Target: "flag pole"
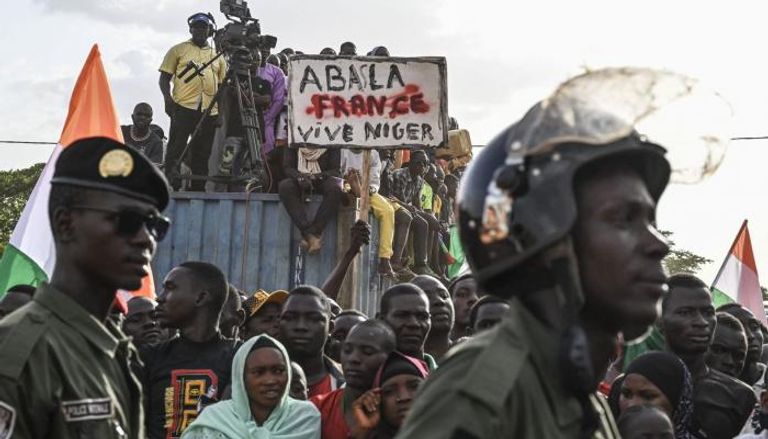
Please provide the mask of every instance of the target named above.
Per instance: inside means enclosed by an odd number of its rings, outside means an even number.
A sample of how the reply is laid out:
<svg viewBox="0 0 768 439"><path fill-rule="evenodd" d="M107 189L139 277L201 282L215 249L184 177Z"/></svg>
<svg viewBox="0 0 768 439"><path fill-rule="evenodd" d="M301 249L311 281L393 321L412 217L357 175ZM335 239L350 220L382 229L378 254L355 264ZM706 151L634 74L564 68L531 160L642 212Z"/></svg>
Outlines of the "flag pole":
<svg viewBox="0 0 768 439"><path fill-rule="evenodd" d="M748 219L745 219L742 224L725 258L724 259L720 268L710 287L710 290L713 290L715 285L720 277L724 269L728 259L729 255L732 254L735 247L738 242L740 237L746 228L748 223Z"/></svg>

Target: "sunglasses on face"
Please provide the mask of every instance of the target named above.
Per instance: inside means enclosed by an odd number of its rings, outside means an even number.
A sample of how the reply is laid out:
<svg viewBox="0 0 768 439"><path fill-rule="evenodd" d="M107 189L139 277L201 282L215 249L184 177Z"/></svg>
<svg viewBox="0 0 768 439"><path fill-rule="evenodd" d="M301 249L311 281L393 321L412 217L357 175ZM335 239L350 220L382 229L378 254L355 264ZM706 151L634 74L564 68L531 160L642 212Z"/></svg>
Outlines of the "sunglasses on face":
<svg viewBox="0 0 768 439"><path fill-rule="evenodd" d="M170 219L161 215L149 215L133 210L128 209L120 210L114 210L85 206L75 206L71 209L102 212L111 214L116 221L118 235L128 237L134 236L140 231L142 227L146 227L149 233L159 242L165 237L170 226Z"/></svg>

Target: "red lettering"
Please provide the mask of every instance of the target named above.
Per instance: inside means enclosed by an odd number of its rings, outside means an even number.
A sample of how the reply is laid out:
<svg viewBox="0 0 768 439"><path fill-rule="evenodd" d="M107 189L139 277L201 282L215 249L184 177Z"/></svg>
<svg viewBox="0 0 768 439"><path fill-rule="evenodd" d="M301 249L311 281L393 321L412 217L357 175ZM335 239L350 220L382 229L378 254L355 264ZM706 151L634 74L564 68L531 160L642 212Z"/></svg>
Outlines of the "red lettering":
<svg viewBox="0 0 768 439"><path fill-rule="evenodd" d="M374 115L374 110L377 115L383 115L385 110L387 99L385 96L378 97L372 96L368 96L366 100L368 109L368 114L372 116Z"/></svg>
<svg viewBox="0 0 768 439"><path fill-rule="evenodd" d="M364 97L358 94L353 96L350 100L351 114L357 116L362 116L368 114L366 106Z"/></svg>
<svg viewBox="0 0 768 439"><path fill-rule="evenodd" d="M333 107L334 117L337 118L341 117L342 115L349 116L349 111L347 108L347 102L343 97L339 96L333 96L332 101Z"/></svg>
<svg viewBox="0 0 768 439"><path fill-rule="evenodd" d="M428 104L423 100L424 96L423 93L418 93L410 96L410 108L413 113L424 113L428 112L430 108Z"/></svg>
<svg viewBox="0 0 768 439"><path fill-rule="evenodd" d="M407 114L409 111L408 103L409 99L406 95L401 95L394 98L392 102L392 110L389 114L389 118L394 118L401 114ZM400 104L405 104L405 107L404 107Z"/></svg>

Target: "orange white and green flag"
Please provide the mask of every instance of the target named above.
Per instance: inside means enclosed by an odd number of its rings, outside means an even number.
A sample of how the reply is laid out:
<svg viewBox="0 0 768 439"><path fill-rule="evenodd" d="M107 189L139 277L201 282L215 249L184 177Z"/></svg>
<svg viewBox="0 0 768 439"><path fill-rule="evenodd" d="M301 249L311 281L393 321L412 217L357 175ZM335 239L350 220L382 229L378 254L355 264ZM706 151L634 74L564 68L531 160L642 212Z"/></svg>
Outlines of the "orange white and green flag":
<svg viewBox="0 0 768 439"><path fill-rule="evenodd" d="M746 219L742 225L733 244L720 269L711 289L713 294L715 307L728 303L736 302L749 309L757 318L766 324L766 315L748 227Z"/></svg>
<svg viewBox="0 0 768 439"><path fill-rule="evenodd" d="M36 286L50 278L56 261L55 249L48 214L48 202L52 178L57 160L62 151L76 140L92 137L106 137L114 139L122 143L123 139L107 76L102 63L98 46L94 45L89 54L77 80L70 101L68 113L59 141L47 163L29 198L0 261L0 298L13 285L24 284ZM125 301L132 295L143 295L154 297L154 288L151 274L143 280L141 289L135 292L120 292L117 296L119 304L125 309Z"/></svg>

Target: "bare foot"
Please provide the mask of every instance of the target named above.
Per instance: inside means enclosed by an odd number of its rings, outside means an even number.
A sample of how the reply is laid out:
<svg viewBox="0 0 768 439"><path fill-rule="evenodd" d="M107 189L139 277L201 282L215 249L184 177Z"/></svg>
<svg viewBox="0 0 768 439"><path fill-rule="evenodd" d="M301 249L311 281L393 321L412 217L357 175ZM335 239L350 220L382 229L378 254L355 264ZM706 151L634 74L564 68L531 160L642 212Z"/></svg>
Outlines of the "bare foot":
<svg viewBox="0 0 768 439"><path fill-rule="evenodd" d="M380 258L378 266L378 273L387 277L396 278L396 274L393 269L389 259L387 258Z"/></svg>
<svg viewBox="0 0 768 439"><path fill-rule="evenodd" d="M308 244L308 248L307 250L309 254L314 254L318 252L322 247L322 239L315 235L308 233L305 237Z"/></svg>

